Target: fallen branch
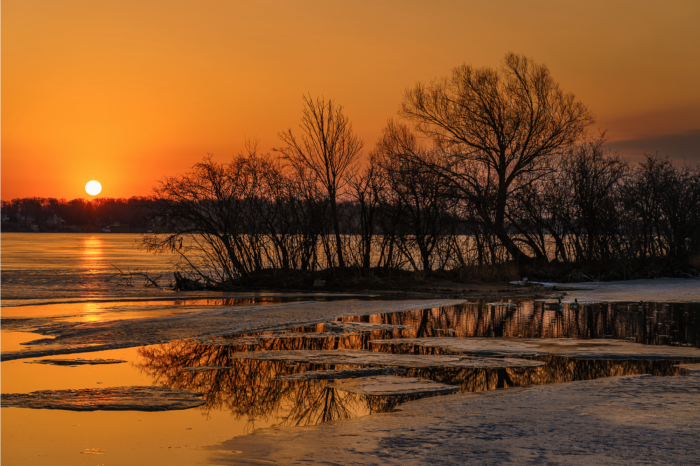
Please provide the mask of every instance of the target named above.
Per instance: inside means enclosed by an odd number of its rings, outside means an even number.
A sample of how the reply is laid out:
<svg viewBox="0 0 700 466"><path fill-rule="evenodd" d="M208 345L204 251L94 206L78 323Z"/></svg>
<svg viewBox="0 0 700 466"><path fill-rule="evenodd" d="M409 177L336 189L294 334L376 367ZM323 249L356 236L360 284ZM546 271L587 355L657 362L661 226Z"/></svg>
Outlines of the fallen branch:
<svg viewBox="0 0 700 466"><path fill-rule="evenodd" d="M118 277L122 280L118 285L124 286L133 287L132 280L135 277L140 277L144 279L144 287L160 288L160 285L156 282L163 276L161 275L155 278L151 278L147 273L138 271L132 272L128 270L125 272L113 264L111 264L118 272L108 277L107 281L111 281L113 278Z"/></svg>

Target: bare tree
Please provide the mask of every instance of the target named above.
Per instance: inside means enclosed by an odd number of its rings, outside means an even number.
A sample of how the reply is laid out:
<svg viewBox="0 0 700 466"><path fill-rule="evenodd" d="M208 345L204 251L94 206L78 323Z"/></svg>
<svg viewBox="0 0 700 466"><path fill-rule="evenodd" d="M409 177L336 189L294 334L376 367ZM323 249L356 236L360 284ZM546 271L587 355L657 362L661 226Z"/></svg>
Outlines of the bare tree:
<svg viewBox="0 0 700 466"><path fill-rule="evenodd" d="M385 181L390 210L396 218L396 223L399 228L398 242L405 256L416 270L420 269L429 273L432 269L432 255L447 233L447 221L448 213L454 206L455 197L449 190L450 184L427 167L435 164L435 152L420 145L416 138L405 125L396 125L392 121L372 154L381 170L381 176ZM420 256L420 268L413 257L413 249L417 249ZM401 155L407 152L410 156Z"/></svg>
<svg viewBox="0 0 700 466"><path fill-rule="evenodd" d="M687 165L674 166L668 157L663 158L655 154L646 154L646 159L640 163L626 187L626 209L633 212L638 221L636 231L629 232L629 236L638 242L639 255L643 258L665 257L667 262L675 269L700 252L700 165L693 168Z"/></svg>
<svg viewBox="0 0 700 466"><path fill-rule="evenodd" d="M142 245L149 251L157 253L175 253L180 259L179 269L190 279L201 280L208 286L232 285L235 280L284 262L285 246L294 231L280 232L273 220L275 202L282 201L283 189L275 189L277 184L287 184L278 163L266 154L258 154L256 142L246 142L247 153L240 153L227 164L216 163L210 155L186 173L164 178L154 192L150 215L155 219L165 219L167 234L146 234L142 239Z"/></svg>
<svg viewBox="0 0 700 466"><path fill-rule="evenodd" d="M375 157L371 157L364 171L351 178L350 182L352 198L356 206L354 222L357 226L359 241L356 248L359 258L356 262L366 269L371 268L372 247L378 228L378 218L380 214L386 180L379 174L380 170Z"/></svg>
<svg viewBox="0 0 700 466"><path fill-rule="evenodd" d="M197 279L202 278L208 284L229 282L250 272L246 258L247 251L242 241L246 232L242 227L246 200L255 189L255 181L247 177L245 157L237 157L229 164L215 163L210 155L185 174L164 178L154 190L154 201L151 214L153 218L164 218L171 233L165 235L149 234L142 237L142 244L149 251L159 253L168 252L177 254L181 260L181 268Z"/></svg>
<svg viewBox="0 0 700 466"><path fill-rule="evenodd" d="M552 78L546 66L537 64L525 56L507 54L500 69L476 68L466 64L454 68L450 77L435 80L428 84L419 83L405 93L399 114L415 123L416 129L436 142L443 150L441 163L430 165L433 169L452 182L475 207L485 226L495 234L515 259L528 257L507 230L508 201L513 194L536 180L546 172L546 166L543 162L577 140L594 120L588 108L569 93L564 93Z"/></svg>
<svg viewBox="0 0 700 466"><path fill-rule="evenodd" d="M354 133L348 117L343 114L343 107L330 100L326 101L322 96L315 100L308 96L304 96L304 107L300 127L302 135L298 137L289 129L278 136L288 147L277 149L294 168L301 172L308 170L312 172L317 182L322 185L328 197L335 236L338 261L339 267L345 267L340 231L338 207L337 202L341 191L347 181L350 169L358 159L363 143Z"/></svg>
<svg viewBox="0 0 700 466"><path fill-rule="evenodd" d="M624 211L619 204L621 187L628 175L628 166L618 155L605 151L602 138L576 147L564 155L560 161L560 184L567 188L572 218L568 220L569 234L575 250L578 261L592 262L596 260L608 261L619 258L624 249L619 241L620 223L624 223Z"/></svg>

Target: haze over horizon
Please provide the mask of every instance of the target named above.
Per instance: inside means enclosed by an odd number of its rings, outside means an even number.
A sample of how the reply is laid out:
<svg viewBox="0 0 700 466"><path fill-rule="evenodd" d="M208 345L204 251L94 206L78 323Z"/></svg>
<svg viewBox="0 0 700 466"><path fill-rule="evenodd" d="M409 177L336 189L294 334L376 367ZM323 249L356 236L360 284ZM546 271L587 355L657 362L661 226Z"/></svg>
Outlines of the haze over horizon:
<svg viewBox="0 0 700 466"><path fill-rule="evenodd" d="M104 198L148 195L159 178L185 171L209 152L222 163L242 149L246 137L257 138L264 153L282 145L277 133L298 126L303 106L302 95L324 96L342 105L369 153L388 119L395 117L404 90L417 82L447 76L452 68L466 62L478 67L498 66L507 52L523 54L547 66L564 91L574 93L598 117L592 132L607 130L609 145L634 163L646 152L672 156L674 160L700 164L700 28L700 3L694 1L540 2L526 4L514 1L491 4L452 1L428 2L409 1L355 2L351 5L311 1L295 3L277 1L258 3L223 1L124 1L109 3L87 1L5 0L2 4L2 200L23 197L85 198L84 184L92 179L102 182Z"/></svg>

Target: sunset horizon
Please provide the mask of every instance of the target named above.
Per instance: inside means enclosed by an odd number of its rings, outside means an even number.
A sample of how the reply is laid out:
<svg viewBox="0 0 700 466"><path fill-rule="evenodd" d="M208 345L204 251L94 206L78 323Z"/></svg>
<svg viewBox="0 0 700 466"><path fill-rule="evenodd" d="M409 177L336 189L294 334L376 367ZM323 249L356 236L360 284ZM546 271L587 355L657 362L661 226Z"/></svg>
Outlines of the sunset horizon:
<svg viewBox="0 0 700 466"><path fill-rule="evenodd" d="M257 6L212 0L203 9L190 2L121 2L112 5L87 2L5 1L2 5L2 201L23 197L86 198L83 187L91 178L103 182L102 197L148 196L163 177L182 173L209 154L222 163L243 150L246 138L258 138L263 153L283 146L278 134L299 125L304 95L324 97L342 105L364 145L363 160L375 146L388 119L395 118L404 92L416 83L444 77L456 66L498 67L507 52L522 54L546 66L565 92L574 93L597 117L591 135L606 131L609 148L636 164L646 152L693 165L700 163L700 63L700 34L693 23L700 14L700 5L691 1L664 4L628 2L539 3L537 8L510 2L508 8L448 1L429 7L421 3L363 3L350 7L308 1L296 7L279 1Z"/></svg>
<svg viewBox="0 0 700 466"><path fill-rule="evenodd" d="M697 464L700 411L700 0L601 0L360 0L348 3L323 0L5 0L1 2L1 130L0 463L9 465L82 464L103 466L264 464L444 466L522 464Z"/></svg>

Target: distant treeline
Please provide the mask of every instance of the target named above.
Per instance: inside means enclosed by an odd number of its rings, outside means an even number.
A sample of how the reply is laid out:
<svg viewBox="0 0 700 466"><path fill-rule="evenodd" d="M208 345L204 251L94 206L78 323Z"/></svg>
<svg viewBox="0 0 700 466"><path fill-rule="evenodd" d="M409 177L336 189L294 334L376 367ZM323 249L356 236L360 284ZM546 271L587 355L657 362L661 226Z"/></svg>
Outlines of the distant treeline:
<svg viewBox="0 0 700 466"><path fill-rule="evenodd" d="M100 231L109 225L114 231L135 232L144 232L148 229L156 226L155 219L149 218L150 206L153 202L150 198L142 197L132 197L128 199L97 198L92 200L78 199L71 200L50 198L25 198L2 201L2 231L38 231L89 232Z"/></svg>

